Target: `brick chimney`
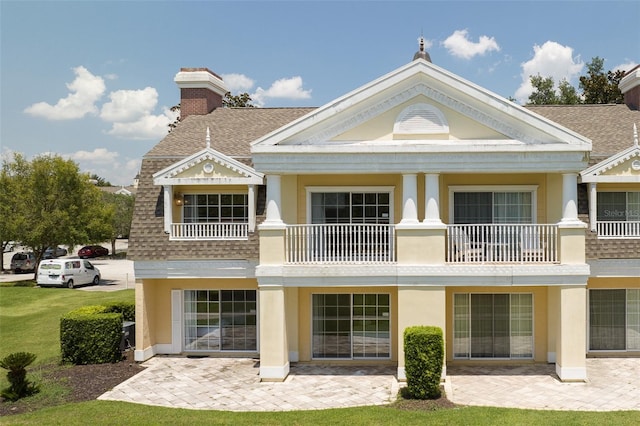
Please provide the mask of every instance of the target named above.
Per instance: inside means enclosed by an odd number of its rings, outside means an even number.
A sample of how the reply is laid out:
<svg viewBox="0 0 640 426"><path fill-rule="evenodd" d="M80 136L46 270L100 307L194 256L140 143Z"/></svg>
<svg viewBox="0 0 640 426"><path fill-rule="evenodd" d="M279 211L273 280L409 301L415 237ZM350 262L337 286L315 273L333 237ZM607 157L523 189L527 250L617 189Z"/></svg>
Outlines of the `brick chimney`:
<svg viewBox="0 0 640 426"><path fill-rule="evenodd" d="M625 103L630 109L637 110L639 109L640 101L640 65L637 66L625 74L627 75L620 80L619 87L623 94Z"/></svg>
<svg viewBox="0 0 640 426"><path fill-rule="evenodd" d="M179 73L176 74L174 80L180 89L181 94L180 107L180 117L183 121L188 115L204 115L209 113L214 109L218 107L222 107L222 100L228 91L224 84L223 79L211 71L207 68L181 68Z"/></svg>

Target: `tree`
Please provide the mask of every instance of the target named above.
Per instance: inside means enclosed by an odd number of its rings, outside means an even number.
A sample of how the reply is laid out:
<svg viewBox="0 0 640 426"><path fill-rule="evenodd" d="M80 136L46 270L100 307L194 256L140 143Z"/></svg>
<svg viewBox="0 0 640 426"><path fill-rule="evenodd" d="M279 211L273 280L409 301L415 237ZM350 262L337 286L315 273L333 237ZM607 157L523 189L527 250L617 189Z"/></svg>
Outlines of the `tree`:
<svg viewBox="0 0 640 426"><path fill-rule="evenodd" d="M28 168L28 162L19 154L15 154L12 163L4 159L0 173L0 218L0 243L2 247L0 254L0 268L4 271L4 250L11 241L19 241L20 229L24 228L24 215L20 212L22 205L18 201L22 194L21 188L26 179Z"/></svg>
<svg viewBox="0 0 640 426"><path fill-rule="evenodd" d="M223 107L249 107L251 108L256 107L250 102L253 102L249 94L245 92L238 95L232 95L231 92L227 92L223 100Z"/></svg>
<svg viewBox="0 0 640 426"><path fill-rule="evenodd" d="M530 76L530 81L534 89L534 90L529 97L529 103L532 105L544 105L557 104L559 101L554 89L554 81L552 77L548 77L544 78L538 74L535 76Z"/></svg>
<svg viewBox="0 0 640 426"><path fill-rule="evenodd" d="M558 99L558 103L564 105L572 105L581 104L582 101L575 88L565 79L563 79L558 86L558 89L560 93Z"/></svg>
<svg viewBox="0 0 640 426"><path fill-rule="evenodd" d="M180 122L180 103L176 105L171 107L170 110L173 112L177 112L177 116L173 123L168 124L169 129L168 132L170 133L173 129L177 127L177 126Z"/></svg>
<svg viewBox="0 0 640 426"><path fill-rule="evenodd" d="M595 56L590 63L587 63L587 75L579 78L579 86L583 92L584 103L590 104L623 103L623 97L618 85L620 80L626 72L617 70L615 72L609 71L604 73L604 59Z"/></svg>
<svg viewBox="0 0 640 426"><path fill-rule="evenodd" d="M103 203L101 191L91 183L87 174L80 172L77 164L70 160L65 160L59 156L38 156L29 163L17 154L13 164L8 164L7 168L20 171L19 192L13 202L18 205L15 212L21 225L15 234L16 239L33 250L38 265L46 248L63 244L72 247L78 244L95 243L109 239L113 208Z"/></svg>
<svg viewBox="0 0 640 426"><path fill-rule="evenodd" d="M96 174L91 174L90 177L90 181L99 187L108 187L113 185L110 182Z"/></svg>
<svg viewBox="0 0 640 426"><path fill-rule="evenodd" d="M111 250L112 254L116 254L116 240L123 237L128 238L130 231L135 199L134 197L129 195L108 193L104 192L103 195L105 204L112 206L114 213L111 224L111 233L109 238L112 248Z"/></svg>

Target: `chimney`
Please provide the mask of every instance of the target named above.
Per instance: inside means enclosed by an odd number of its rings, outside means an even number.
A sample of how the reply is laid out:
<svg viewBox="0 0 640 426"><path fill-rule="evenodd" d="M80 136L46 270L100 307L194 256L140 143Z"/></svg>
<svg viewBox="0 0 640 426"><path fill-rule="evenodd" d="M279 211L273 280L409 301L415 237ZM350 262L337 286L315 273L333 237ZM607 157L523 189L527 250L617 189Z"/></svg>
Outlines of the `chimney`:
<svg viewBox="0 0 640 426"><path fill-rule="evenodd" d="M619 87L624 97L625 104L632 110L638 110L640 103L640 65L638 65L626 73L625 77L620 80Z"/></svg>
<svg viewBox="0 0 640 426"><path fill-rule="evenodd" d="M222 100L228 91L224 84L223 79L211 71L207 68L181 68L179 73L176 74L174 80L180 89L181 94L180 107L180 117L183 121L188 115L204 115L209 113L214 109L218 107L222 107Z"/></svg>

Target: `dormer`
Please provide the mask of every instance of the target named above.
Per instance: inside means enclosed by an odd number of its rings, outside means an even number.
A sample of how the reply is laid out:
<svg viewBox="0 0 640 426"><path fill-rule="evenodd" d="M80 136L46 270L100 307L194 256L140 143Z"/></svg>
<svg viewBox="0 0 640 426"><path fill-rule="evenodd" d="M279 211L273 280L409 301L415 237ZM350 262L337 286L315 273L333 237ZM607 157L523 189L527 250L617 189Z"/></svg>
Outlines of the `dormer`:
<svg viewBox="0 0 640 426"><path fill-rule="evenodd" d="M246 239L249 232L254 232L256 224L256 200L257 194L256 185L264 185L264 175L256 171L251 167L211 148L210 143L210 133L207 127L206 148L154 174L153 179L154 185L162 185L164 189L164 231L170 235L170 239L179 240Z"/></svg>

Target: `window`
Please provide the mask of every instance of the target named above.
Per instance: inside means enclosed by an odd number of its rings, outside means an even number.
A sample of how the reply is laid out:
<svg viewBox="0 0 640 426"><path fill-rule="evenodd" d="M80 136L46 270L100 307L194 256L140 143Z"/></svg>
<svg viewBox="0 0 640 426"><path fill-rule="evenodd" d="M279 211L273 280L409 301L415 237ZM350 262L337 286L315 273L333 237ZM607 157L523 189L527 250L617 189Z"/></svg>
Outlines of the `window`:
<svg viewBox="0 0 640 426"><path fill-rule="evenodd" d="M311 223L316 224L390 224L390 192L311 192Z"/></svg>
<svg viewBox="0 0 640 426"><path fill-rule="evenodd" d="M589 293L589 350L640 350L640 289L591 289Z"/></svg>
<svg viewBox="0 0 640 426"><path fill-rule="evenodd" d="M192 351L257 351L257 307L255 290L185 290L184 295L184 344L185 350Z"/></svg>
<svg viewBox="0 0 640 426"><path fill-rule="evenodd" d="M597 192L597 221L640 221L640 192Z"/></svg>
<svg viewBox="0 0 640 426"><path fill-rule="evenodd" d="M390 358L390 295L384 294L313 294L312 299L313 346L312 351L314 358L346 358L350 359L381 358Z"/></svg>
<svg viewBox="0 0 640 426"><path fill-rule="evenodd" d="M248 223L248 194L184 194L183 219L184 223Z"/></svg>
<svg viewBox="0 0 640 426"><path fill-rule="evenodd" d="M512 224L533 223L533 195L532 191L486 192L477 191L469 192L456 191L453 195L453 215L454 223L459 224Z"/></svg>
<svg viewBox="0 0 640 426"><path fill-rule="evenodd" d="M528 293L515 293L511 294L454 294L454 340L453 344L454 358L496 358L529 359L533 357L533 295Z"/></svg>

